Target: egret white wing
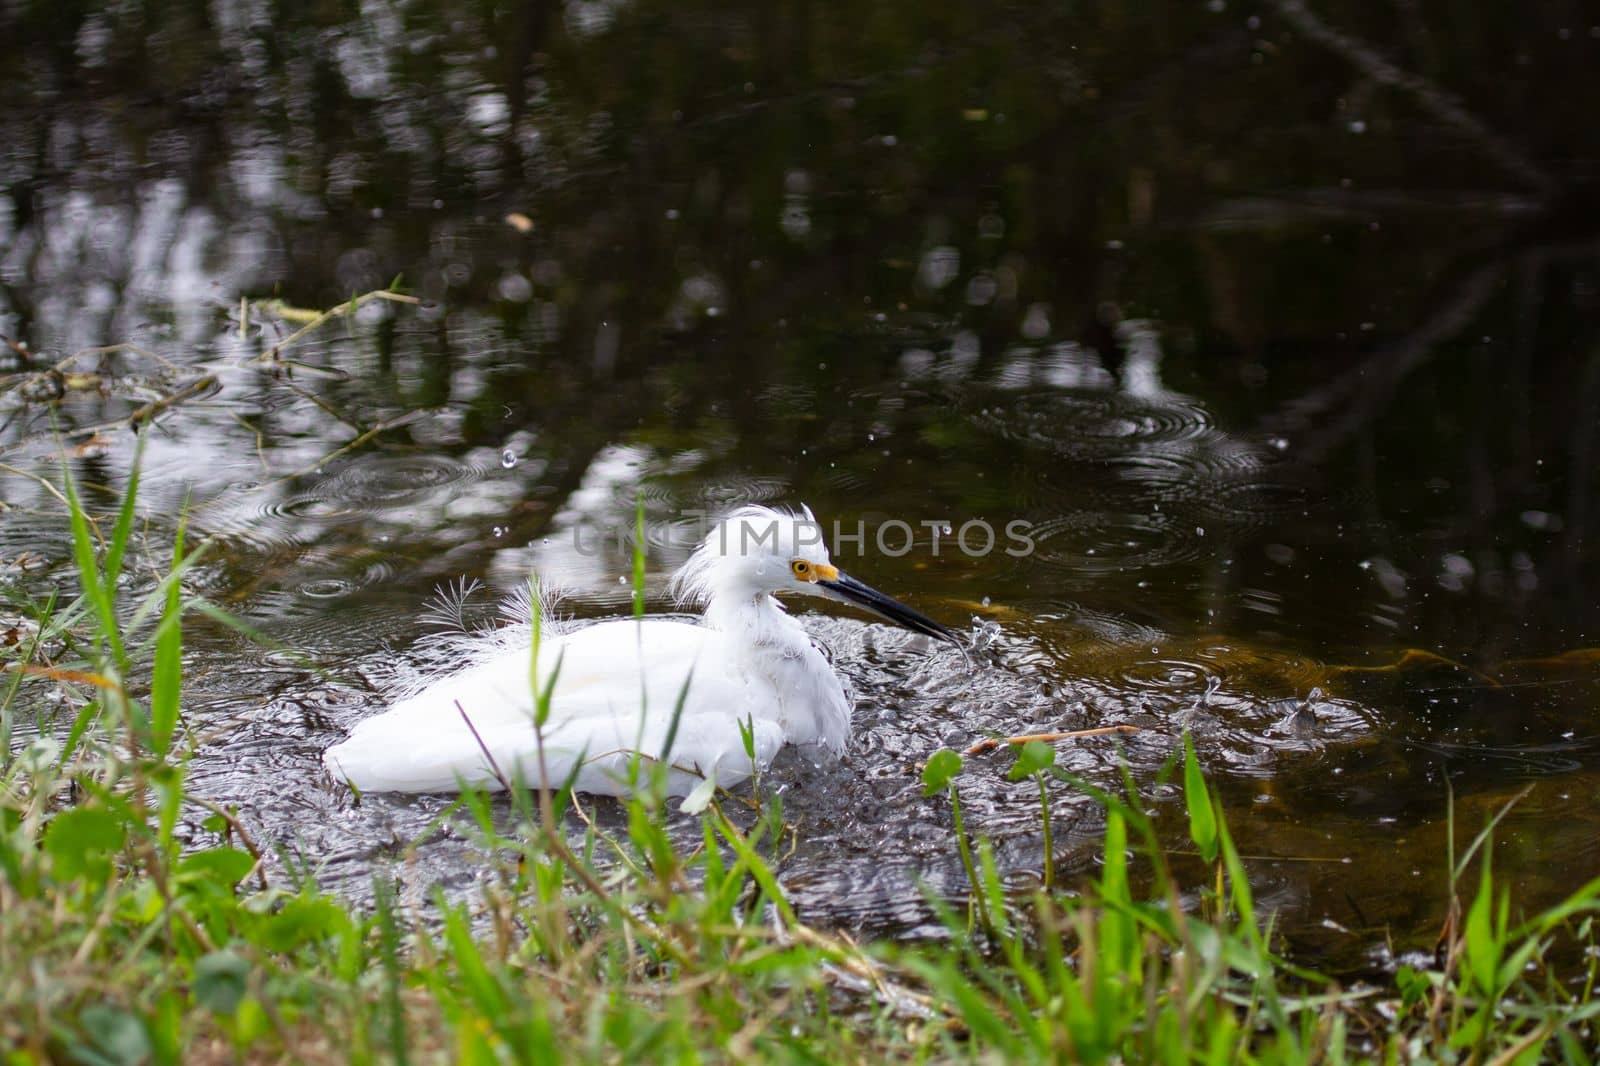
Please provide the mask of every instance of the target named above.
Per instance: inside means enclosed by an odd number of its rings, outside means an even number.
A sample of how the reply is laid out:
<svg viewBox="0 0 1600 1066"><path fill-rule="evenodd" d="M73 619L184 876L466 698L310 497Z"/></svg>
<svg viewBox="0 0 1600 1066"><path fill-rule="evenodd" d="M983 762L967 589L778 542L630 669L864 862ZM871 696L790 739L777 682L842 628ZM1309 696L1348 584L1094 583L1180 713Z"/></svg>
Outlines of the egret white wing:
<svg viewBox="0 0 1600 1066"><path fill-rule="evenodd" d="M679 795L692 789L701 775L714 773L723 784L741 780L752 771L737 724L749 718L755 729L756 762L765 766L784 741L775 706L730 665L737 661L721 632L682 622L655 619L602 623L551 637L540 644L538 679L544 686L558 667L549 718L543 729L543 758L533 725L535 702L530 675L531 649L509 650L446 677L356 727L348 739L325 753L328 769L362 790L415 792L454 789L462 782L486 788L499 787L497 773L531 785L563 783L581 762L575 786L583 791L615 794L627 790L627 768L634 752L662 756L680 696L684 704L668 761L683 769L670 775L669 790Z"/></svg>

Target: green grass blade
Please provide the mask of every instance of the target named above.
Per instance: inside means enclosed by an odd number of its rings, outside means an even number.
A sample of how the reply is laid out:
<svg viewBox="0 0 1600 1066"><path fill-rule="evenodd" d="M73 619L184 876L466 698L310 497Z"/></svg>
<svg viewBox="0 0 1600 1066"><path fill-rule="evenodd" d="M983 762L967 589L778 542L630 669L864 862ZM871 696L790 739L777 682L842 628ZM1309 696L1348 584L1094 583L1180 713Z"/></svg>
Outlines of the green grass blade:
<svg viewBox="0 0 1600 1066"><path fill-rule="evenodd" d="M1491 997L1497 993L1495 977L1499 959L1499 944L1494 934L1491 912L1493 900L1493 884L1490 855L1486 849L1481 867L1479 889L1469 909L1464 926L1466 970L1482 994Z"/></svg>
<svg viewBox="0 0 1600 1066"><path fill-rule="evenodd" d="M542 728L548 721L551 711L554 691L561 673L564 661L565 647L558 652L549 680L537 694L535 713L535 728Z"/></svg>
<svg viewBox="0 0 1600 1066"><path fill-rule="evenodd" d="M1197 759L1191 738L1186 731L1184 737L1184 787L1191 837L1205 862L1212 863L1216 859L1218 847L1218 835L1215 809Z"/></svg>
<svg viewBox="0 0 1600 1066"><path fill-rule="evenodd" d="M169 587L180 583L184 575L198 565L217 545L217 540L203 539L191 546L186 540L184 546L185 553L180 561L175 554L173 565L152 590L144 595L138 604L127 617L123 628L127 634L142 633L148 621L154 616L159 616L165 612ZM153 637L146 637L140 644L129 646L130 657L137 658L153 643ZM186 514L183 518L186 525Z"/></svg>
<svg viewBox="0 0 1600 1066"><path fill-rule="evenodd" d="M1127 842L1126 824L1120 812L1113 808L1107 810L1103 868L1101 883L1101 900L1107 906L1100 925L1100 948L1105 960L1102 964L1119 973L1129 971L1138 930L1128 912L1132 902L1128 877Z"/></svg>
<svg viewBox="0 0 1600 1066"><path fill-rule="evenodd" d="M796 922L796 916L770 868L736 827L724 816L719 813L717 824L720 834L733 848L752 876L785 921L792 925Z"/></svg>
<svg viewBox="0 0 1600 1066"><path fill-rule="evenodd" d="M68 464L63 460L64 484L69 506L69 517L73 543L73 552L84 593L94 610L99 626L99 634L109 649L120 672L125 665L125 654L115 615L114 590L102 581L101 572L96 562L94 543L88 520Z"/></svg>
<svg viewBox="0 0 1600 1066"><path fill-rule="evenodd" d="M180 581L174 580L168 584L163 612L157 632L150 699L151 745L158 756L165 756L170 750L178 719L180 703L182 643L181 624L182 605ZM179 522L175 537L173 573L182 565L186 521L184 516Z"/></svg>
<svg viewBox="0 0 1600 1066"><path fill-rule="evenodd" d="M386 1035L393 1060L403 1066L409 1061L405 1016L401 994L401 938L400 925L395 910L394 889L385 880L374 878L375 919L379 932L379 959L382 976L382 1013L387 1016Z"/></svg>
<svg viewBox="0 0 1600 1066"><path fill-rule="evenodd" d="M632 558L632 605L635 619L642 619L645 609L645 520L643 499L641 495L636 500L635 531Z"/></svg>
<svg viewBox="0 0 1600 1066"><path fill-rule="evenodd" d="M661 750L659 758L663 762L669 762L671 752L675 744L688 696L693 677L693 668L691 667L676 699L667 734Z"/></svg>
<svg viewBox="0 0 1600 1066"><path fill-rule="evenodd" d="M124 493L119 512L107 550L104 563L106 586L114 590L119 579L127 545L131 535L146 436L139 434L130 471L128 485Z"/></svg>
<svg viewBox="0 0 1600 1066"><path fill-rule="evenodd" d="M306 669L320 676L327 675L326 671L302 652L273 638L266 633L228 611L203 598L196 597L188 602L187 608L216 622L236 632L263 647L282 653L293 661L296 666Z"/></svg>

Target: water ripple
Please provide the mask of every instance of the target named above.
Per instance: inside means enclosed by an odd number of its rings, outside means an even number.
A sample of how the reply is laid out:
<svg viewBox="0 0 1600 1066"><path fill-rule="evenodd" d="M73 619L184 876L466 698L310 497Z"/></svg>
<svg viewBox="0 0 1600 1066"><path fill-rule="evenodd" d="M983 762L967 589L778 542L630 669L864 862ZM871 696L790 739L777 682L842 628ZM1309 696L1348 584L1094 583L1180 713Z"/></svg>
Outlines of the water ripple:
<svg viewBox="0 0 1600 1066"><path fill-rule="evenodd" d="M1124 454L1131 448L1154 445L1170 445L1202 438L1211 428L1210 414L1201 403L1180 396L1134 397L1123 393L1052 390L1019 395L1005 394L999 406L979 406L969 415L977 425L1003 438L1073 459L1104 458Z"/></svg>
<svg viewBox="0 0 1600 1066"><path fill-rule="evenodd" d="M730 508L745 504L787 502L791 488L785 478L774 476L725 476L705 482L700 489L701 496L713 509Z"/></svg>
<svg viewBox="0 0 1600 1066"><path fill-rule="evenodd" d="M1169 513L1134 513L1107 511L1085 511L1052 517L1034 525L1030 532L1037 545L1032 561L1040 566L1077 572L1105 572L1150 567L1193 559L1200 555L1203 547L1197 527L1186 525Z"/></svg>
<svg viewBox="0 0 1600 1066"><path fill-rule="evenodd" d="M394 456L372 456L353 462L335 474L318 482L308 490L278 505L277 512L300 519L333 519L410 506L435 492L483 476L481 469L441 455Z"/></svg>

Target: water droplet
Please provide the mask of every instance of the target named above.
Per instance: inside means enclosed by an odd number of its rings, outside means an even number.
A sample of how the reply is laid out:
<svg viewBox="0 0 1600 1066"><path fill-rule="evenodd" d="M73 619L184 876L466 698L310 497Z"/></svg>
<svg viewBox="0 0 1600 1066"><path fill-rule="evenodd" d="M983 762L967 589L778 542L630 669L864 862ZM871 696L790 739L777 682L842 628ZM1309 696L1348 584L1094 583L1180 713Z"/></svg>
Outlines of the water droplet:
<svg viewBox="0 0 1600 1066"><path fill-rule="evenodd" d="M492 529L492 535L497 538L505 536L508 531L508 527L496 525Z"/></svg>
<svg viewBox="0 0 1600 1066"><path fill-rule="evenodd" d="M519 461L517 454L512 449L506 448L501 455L501 466L508 469L515 467Z"/></svg>

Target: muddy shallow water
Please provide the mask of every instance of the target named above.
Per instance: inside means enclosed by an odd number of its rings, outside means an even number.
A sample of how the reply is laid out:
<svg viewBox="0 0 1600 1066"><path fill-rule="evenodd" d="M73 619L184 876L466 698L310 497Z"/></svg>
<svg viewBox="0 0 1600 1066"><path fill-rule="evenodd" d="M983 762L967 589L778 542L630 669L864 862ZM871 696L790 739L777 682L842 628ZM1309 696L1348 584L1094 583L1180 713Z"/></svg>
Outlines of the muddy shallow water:
<svg viewBox="0 0 1600 1066"><path fill-rule="evenodd" d="M1157 778L1187 729L1222 793L1261 896L1302 958L1351 971L1431 943L1442 914L1447 784L1463 828L1531 785L1498 838L1499 862L1529 906L1555 899L1600 869L1600 676L1595 446L1600 426L1600 236L1592 227L1596 34L1551 12L1437 34L1421 8L1403 17L1287 4L1186 11L1155 25L1111 8L1097 16L891 5L864 23L766 4L747 13L644 4L571 4L557 17L452 19L428 4L320 25L283 25L241 2L204 21L130 27L110 8L16 29L0 146L0 318L0 458L0 583L33 594L72 586L65 519L36 476L59 481L60 449L103 509L127 483L135 439L122 423L147 404L136 594L164 564L180 510L213 547L189 585L290 649L267 649L198 619L188 625L186 716L198 735L192 783L353 895L385 868L412 890L470 887L483 868L462 831L446 827L400 858L448 800L370 796L359 806L320 772L319 753L383 703L378 683L413 653L431 595L462 576L484 582L479 611L536 569L579 618L626 612L628 560L607 537L645 500L654 610L702 512L749 501L799 505L867 537L839 560L854 573L980 641L969 659L851 615L796 605L856 692L855 742L839 765L786 756L771 776L797 833L781 874L809 918L899 934L927 922L919 884L960 888L946 803L921 798L915 768L933 751L990 735L1127 723L1142 733L1061 744L1061 764L1107 784L1125 757L1153 809L1171 811L1176 793ZM1036 793L998 753L970 760L963 805L1014 877L1092 870L1100 828L1094 804L1057 788L1055 856L1043 856ZM300 322L264 306L239 321L241 295L323 308L398 276L417 304L372 302L264 359ZM1025 524L1032 550L967 552L951 540L972 521ZM42 369L84 348L127 342L138 349L83 356L53 378ZM1398 83L1373 56L1427 73Z"/></svg>

